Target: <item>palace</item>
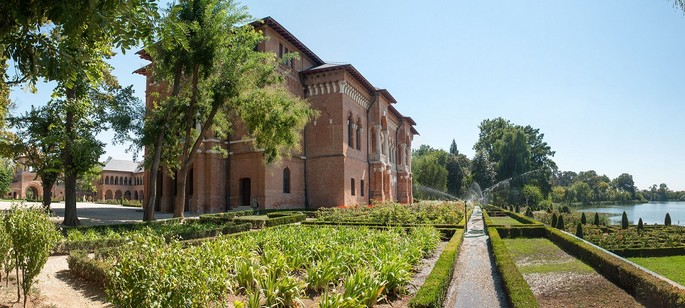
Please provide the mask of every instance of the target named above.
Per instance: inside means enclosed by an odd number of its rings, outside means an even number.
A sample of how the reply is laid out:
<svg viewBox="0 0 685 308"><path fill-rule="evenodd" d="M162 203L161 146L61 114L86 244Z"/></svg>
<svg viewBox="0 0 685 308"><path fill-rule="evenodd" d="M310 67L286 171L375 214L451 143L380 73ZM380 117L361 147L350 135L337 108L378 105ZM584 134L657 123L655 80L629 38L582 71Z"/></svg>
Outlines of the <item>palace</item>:
<svg viewBox="0 0 685 308"><path fill-rule="evenodd" d="M414 127L416 123L409 117L403 116L394 106L397 102L387 90L376 88L351 64L327 64L273 18L268 17L251 24L268 38L257 46L258 51L276 53L280 58L289 53L298 53L300 58L282 61L281 67L290 90L295 95L304 98L319 112L319 116L305 126L300 151L284 157L276 164L265 164L263 153L254 147L247 133L238 129L226 140L205 137L201 149L196 155L187 180L186 209L195 213L218 212L244 206L257 206L262 209L289 208L313 208L360 204L367 204L374 200L412 203L411 141L418 133ZM175 199L175 180L163 169L158 172L157 198L156 211L172 212ZM135 72L148 76L146 105L150 109L155 82L143 67ZM220 146L226 150L228 157L215 150L215 146ZM149 191L148 181L144 181L144 191ZM144 53L139 53L143 59L152 60ZM145 179L149 178L150 170L145 170Z"/></svg>

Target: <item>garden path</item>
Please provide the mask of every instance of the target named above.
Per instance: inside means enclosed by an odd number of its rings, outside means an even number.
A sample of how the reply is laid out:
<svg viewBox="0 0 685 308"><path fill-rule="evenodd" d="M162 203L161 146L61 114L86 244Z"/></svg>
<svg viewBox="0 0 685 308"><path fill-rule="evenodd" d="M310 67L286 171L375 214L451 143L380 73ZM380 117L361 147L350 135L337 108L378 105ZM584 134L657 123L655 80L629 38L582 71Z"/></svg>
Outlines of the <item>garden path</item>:
<svg viewBox="0 0 685 308"><path fill-rule="evenodd" d="M447 296L446 307L507 307L506 297L502 287L502 283L489 247L489 237L484 231L483 217L480 207L476 207L468 221L468 227L463 240L455 267L455 272Z"/></svg>

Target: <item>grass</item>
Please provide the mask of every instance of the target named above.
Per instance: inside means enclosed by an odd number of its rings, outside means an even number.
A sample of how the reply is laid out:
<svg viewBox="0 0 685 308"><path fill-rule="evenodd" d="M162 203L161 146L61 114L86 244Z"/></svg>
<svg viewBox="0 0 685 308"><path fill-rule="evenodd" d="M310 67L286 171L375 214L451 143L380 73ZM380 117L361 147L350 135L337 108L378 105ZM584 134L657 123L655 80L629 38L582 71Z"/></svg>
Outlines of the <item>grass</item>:
<svg viewBox="0 0 685 308"><path fill-rule="evenodd" d="M671 256L669 257L634 258L627 258L631 261L668 278L682 285L685 285L685 271L682 270L685 268L685 256Z"/></svg>
<svg viewBox="0 0 685 308"><path fill-rule="evenodd" d="M516 239L505 239L504 241L514 260L518 265L519 269L523 274L536 273L570 272L579 273L589 273L594 271L591 267L579 260L569 256L559 247L547 239L543 238L528 239L522 238Z"/></svg>
<svg viewBox="0 0 685 308"><path fill-rule="evenodd" d="M517 225L524 225L524 224L508 216L501 217L503 216L493 217L491 216L490 218L492 222L493 225L504 225L508 226Z"/></svg>
<svg viewBox="0 0 685 308"><path fill-rule="evenodd" d="M247 215L243 216L239 216L240 220L261 220L265 221L269 219L270 218L266 215Z"/></svg>

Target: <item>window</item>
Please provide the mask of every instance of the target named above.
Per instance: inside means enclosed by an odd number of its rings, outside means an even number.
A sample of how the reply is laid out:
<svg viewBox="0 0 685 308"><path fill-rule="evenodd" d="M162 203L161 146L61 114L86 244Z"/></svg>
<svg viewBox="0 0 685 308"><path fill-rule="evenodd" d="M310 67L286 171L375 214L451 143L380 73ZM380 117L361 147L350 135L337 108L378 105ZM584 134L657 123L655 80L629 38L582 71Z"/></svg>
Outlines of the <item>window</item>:
<svg viewBox="0 0 685 308"><path fill-rule="evenodd" d="M363 196L364 196L365 187L364 182L364 180L360 180L360 195Z"/></svg>
<svg viewBox="0 0 685 308"><path fill-rule="evenodd" d="M282 43L279 43L279 48L278 55L279 59L283 57L283 47Z"/></svg>
<svg viewBox="0 0 685 308"><path fill-rule="evenodd" d="M359 151L361 148L361 124L359 119L357 120L356 135L356 147Z"/></svg>
<svg viewBox="0 0 685 308"><path fill-rule="evenodd" d="M349 147L353 147L353 134L352 119L350 115L348 118L347 125L348 145Z"/></svg>
<svg viewBox="0 0 685 308"><path fill-rule="evenodd" d="M351 195L354 196L356 195L355 186L355 180L353 177L351 180Z"/></svg>
<svg viewBox="0 0 685 308"><path fill-rule="evenodd" d="M288 167L286 167L283 171L283 193L290 193L290 171Z"/></svg>

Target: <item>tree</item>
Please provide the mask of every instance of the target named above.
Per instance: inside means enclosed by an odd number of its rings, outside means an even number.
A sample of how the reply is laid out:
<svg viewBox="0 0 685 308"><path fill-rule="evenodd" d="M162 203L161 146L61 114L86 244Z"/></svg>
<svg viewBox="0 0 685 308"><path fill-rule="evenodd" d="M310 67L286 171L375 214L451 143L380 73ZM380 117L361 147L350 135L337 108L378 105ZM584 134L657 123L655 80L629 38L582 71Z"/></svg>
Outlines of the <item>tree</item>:
<svg viewBox="0 0 685 308"><path fill-rule="evenodd" d="M635 188L633 179L632 175L625 173L623 173L620 175L614 180L616 188L627 192L631 194L631 198L635 198L636 188Z"/></svg>
<svg viewBox="0 0 685 308"><path fill-rule="evenodd" d="M629 221L627 215L625 211L624 210L622 214L621 227L623 229L627 229L629 226Z"/></svg>
<svg viewBox="0 0 685 308"><path fill-rule="evenodd" d="M553 213L551 221L551 225L552 227L556 227L558 222L558 218L556 214L557 213Z"/></svg>
<svg viewBox="0 0 685 308"><path fill-rule="evenodd" d="M115 86L115 81L109 73L112 67L104 61L113 55L112 48L119 48L123 51L149 37L153 26L153 20L157 15L155 2L151 0L127 1L103 1L87 0L78 2L68 1L33 2L17 5L13 2L3 2L1 11L15 17L0 25L0 43L3 47L0 62L4 79L8 79L4 68L6 59L12 59L19 73L13 80L18 84L25 81L34 82L39 78L49 81L55 81L57 86L52 97L61 98L55 102L64 113L62 155L65 183L65 212L64 225L79 225L76 213L76 183L80 173L89 168L93 161L88 158L97 153L98 144L94 137L79 133L93 133L80 125L90 117L98 115L92 107L92 90Z"/></svg>
<svg viewBox="0 0 685 308"><path fill-rule="evenodd" d="M644 226L643 222L641 218L639 218L639 221L637 226L637 230L640 231L644 231Z"/></svg>
<svg viewBox="0 0 685 308"><path fill-rule="evenodd" d="M43 191L43 198L42 203L44 208L50 209L52 198L52 190L54 185L62 174L63 166L61 155L62 135L63 128L62 123L59 117L59 111L55 109L53 105L39 107L32 107L30 111L20 116L7 118L11 127L15 128L17 132L17 138L15 138L13 143L15 159L22 159L24 165L29 167L35 171L37 176L41 178L41 184Z"/></svg>
<svg viewBox="0 0 685 308"><path fill-rule="evenodd" d="M561 213L558 218L556 228L562 230L566 229L565 228L563 216Z"/></svg>
<svg viewBox="0 0 685 308"><path fill-rule="evenodd" d="M600 224L600 220L598 212L595 212L593 224L597 226L601 225Z"/></svg>
<svg viewBox="0 0 685 308"><path fill-rule="evenodd" d="M170 89L163 89L158 93L162 98L151 111L152 115L147 123L149 127L146 145L155 151L151 159L151 187L155 187L156 171L163 156L166 168L177 173L177 191L174 209L174 217L182 217L185 205L186 181L197 151L209 134L224 138L238 122L247 127L247 134L255 139L255 147L263 150L267 164L278 159L282 153L289 153L299 145L300 132L308 121L316 114L305 101L296 97L288 91L283 77L279 72L279 63L274 54L258 52L254 47L265 38L247 23L250 19L244 7L239 7L231 1L217 0L189 0L179 2L168 10L159 33L159 42L145 47L154 61L153 76L157 82L168 84ZM149 192L155 194L154 188Z"/></svg>
<svg viewBox="0 0 685 308"><path fill-rule="evenodd" d="M576 182L571 186L571 190L572 190L576 200L580 202L584 205L589 205L592 194L590 187L587 183L578 181L580 182Z"/></svg>
<svg viewBox="0 0 685 308"><path fill-rule="evenodd" d="M464 182L465 176L459 162L459 156L451 154L447 157L447 161L445 167L447 171L447 192L454 196L460 196Z"/></svg>
<svg viewBox="0 0 685 308"><path fill-rule="evenodd" d="M487 158L485 153L479 150L474 157L472 161L471 168L471 172L473 181L479 185L481 189L485 189L490 187L495 184L496 172L494 168L494 164L490 162Z"/></svg>
<svg viewBox="0 0 685 308"><path fill-rule="evenodd" d="M448 172L446 168L439 163L439 152L430 152L423 155L413 155L412 160L412 165L413 179L417 184L444 192L447 188L447 178Z"/></svg>
<svg viewBox="0 0 685 308"><path fill-rule="evenodd" d="M668 201L668 192L669 190L667 184L663 183L661 183L657 191L657 197L659 201Z"/></svg>
<svg viewBox="0 0 685 308"><path fill-rule="evenodd" d="M541 191L538 187L531 185L528 184L523 187L523 194L526 200L526 206L530 205L529 204L529 201L531 201L533 206L537 206L539 203L543 198L542 192Z"/></svg>
<svg viewBox="0 0 685 308"><path fill-rule="evenodd" d="M0 198L4 197L7 193L11 191L12 184L14 176L14 168L12 168L10 161L2 158L0 158Z"/></svg>
<svg viewBox="0 0 685 308"><path fill-rule="evenodd" d="M522 174L530 170L530 148L527 142L527 138L523 130L519 128L510 128L505 131L500 139L495 142L494 147L495 154L498 159L496 164L497 180L502 181Z"/></svg>
<svg viewBox="0 0 685 308"><path fill-rule="evenodd" d="M450 144L449 154L454 155L459 155L459 153L455 139L453 139L451 145Z"/></svg>
<svg viewBox="0 0 685 308"><path fill-rule="evenodd" d="M582 212L581 218L581 222L583 225L587 223L587 221L586 217L585 212Z"/></svg>
<svg viewBox="0 0 685 308"><path fill-rule="evenodd" d="M582 239L583 237L583 225L580 223L578 223L576 229L576 236Z"/></svg>

